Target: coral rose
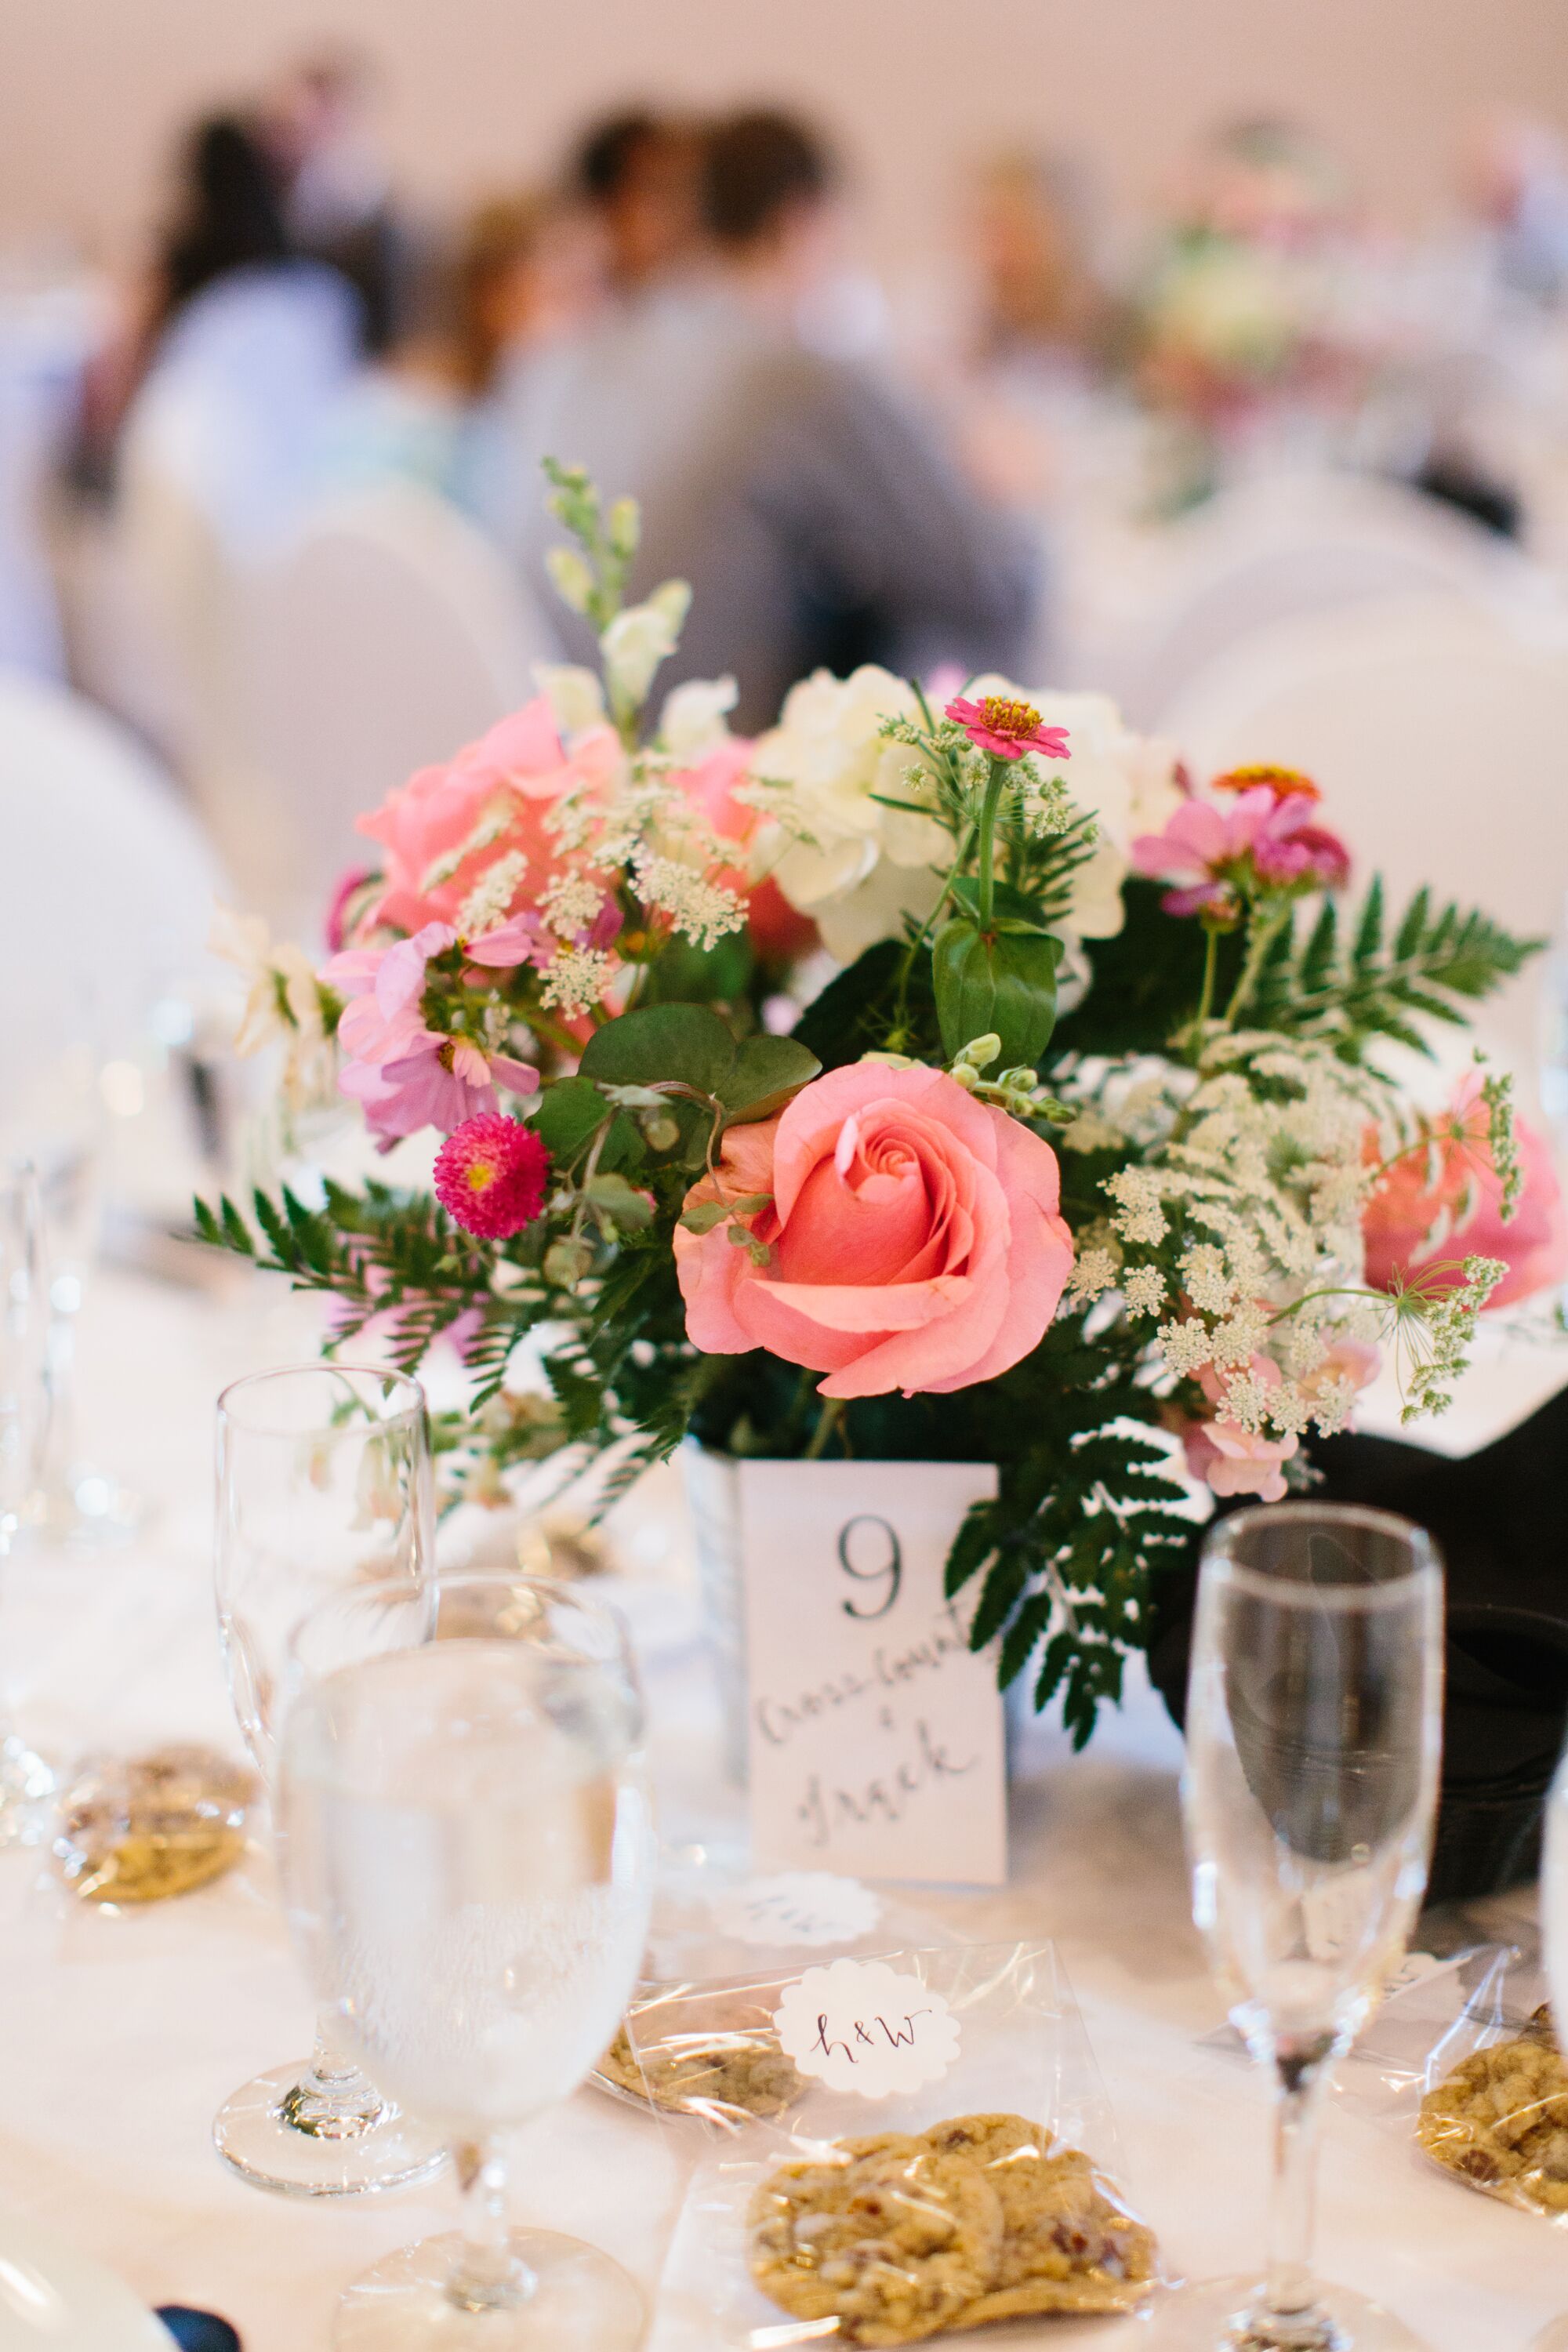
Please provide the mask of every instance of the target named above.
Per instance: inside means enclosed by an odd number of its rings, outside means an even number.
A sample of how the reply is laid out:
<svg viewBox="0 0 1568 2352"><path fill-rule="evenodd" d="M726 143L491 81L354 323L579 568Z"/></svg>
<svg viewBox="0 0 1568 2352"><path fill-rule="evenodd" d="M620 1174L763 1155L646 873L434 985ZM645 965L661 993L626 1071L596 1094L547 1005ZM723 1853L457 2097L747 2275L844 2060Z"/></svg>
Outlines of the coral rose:
<svg viewBox="0 0 1568 2352"><path fill-rule="evenodd" d="M570 790L608 781L621 760L619 741L608 725L593 726L564 750L548 698L541 695L443 764L420 770L374 812L358 819L358 829L384 845L385 887L363 921L415 932L435 920L463 929L487 929L521 908L535 906L552 873L555 846L544 821L551 808ZM479 919L473 919L474 893L493 875L498 886Z"/></svg>
<svg viewBox="0 0 1568 2352"><path fill-rule="evenodd" d="M1436 1264L1478 1255L1500 1260L1510 1270L1488 1301L1489 1311L1512 1304L1562 1282L1568 1274L1568 1220L1550 1148L1542 1137L1524 1121L1515 1120L1516 1143L1524 1181L1515 1214L1506 1223L1500 1213L1502 1187L1489 1149L1489 1117L1479 1077L1471 1075L1458 1090L1450 1116L1460 1131L1437 1144L1437 1180L1433 1183L1426 1152L1417 1150L1396 1160L1363 1212L1366 1279L1374 1288L1389 1289L1396 1275L1407 1278ZM1447 1273L1432 1276L1430 1287L1452 1288L1464 1278L1455 1265ZM1368 1138L1368 1157L1378 1157L1376 1138ZM1468 1196L1473 1201L1471 1213L1458 1223Z"/></svg>
<svg viewBox="0 0 1568 2352"><path fill-rule="evenodd" d="M731 1242L726 1223L701 1236L678 1228L674 1245L689 1338L705 1353L740 1353L757 1348L827 1375L819 1392L829 1398L954 1391L1000 1375L1036 1347L1053 1317L1074 1257L1070 1234L1058 1212L1058 1167L1051 1147L1002 1111L977 1101L942 1071L859 1063L814 1080L773 1120L730 1129L721 1154L722 1193L709 1178L693 1188L687 1207L768 1193L769 1204L739 1219L770 1253L764 1266Z"/></svg>

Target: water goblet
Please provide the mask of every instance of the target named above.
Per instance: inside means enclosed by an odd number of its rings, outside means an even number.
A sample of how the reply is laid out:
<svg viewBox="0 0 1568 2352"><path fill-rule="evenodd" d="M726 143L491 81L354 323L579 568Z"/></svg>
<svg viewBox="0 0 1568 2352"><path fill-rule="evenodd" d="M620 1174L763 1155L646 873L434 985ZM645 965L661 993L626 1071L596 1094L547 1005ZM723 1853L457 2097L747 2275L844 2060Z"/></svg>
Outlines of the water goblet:
<svg viewBox="0 0 1568 2352"><path fill-rule="evenodd" d="M28 1504L36 1486L47 1431L47 1280L43 1248L41 1207L36 1171L28 1161L0 1169L0 1563L11 1553L24 1525ZM56 1776L8 1719L8 1709L0 1705L0 1845L41 1839Z"/></svg>
<svg viewBox="0 0 1568 2352"><path fill-rule="evenodd" d="M268 1786L276 1781L276 1705L288 1641L296 1623L326 1594L374 1580L399 1581L416 1601L426 1587L433 1543L433 1491L426 1408L417 1382L383 1370L325 1362L253 1374L228 1386L217 1402L216 1590L221 1636L235 1708L249 1750ZM439 2141L416 2129L320 2027L311 2058L257 2076L226 2100L214 2123L215 2144L231 2167L256 2185L302 2196L331 2196L388 2189L425 2177L443 2160Z"/></svg>
<svg viewBox="0 0 1568 2352"><path fill-rule="evenodd" d="M655 1855L642 1753L643 1706L624 1632L612 1612L558 1583L497 1570L437 1577L438 1625L396 1586L343 1594L323 1603L295 1633L279 1772L281 1868L297 1946L345 2042L413 2116L447 2137L465 2202L462 2233L430 2239L383 2262L347 2291L333 2342L349 2352L633 2352L646 2320L640 2290L611 2257L571 2237L507 2227L503 2135L569 2096L615 2034L643 1961Z"/></svg>
<svg viewBox="0 0 1568 2352"><path fill-rule="evenodd" d="M1183 1796L1196 1919L1249 2053L1276 2074L1275 2154L1266 2274L1196 2284L1163 2297L1151 2320L1152 2352L1390 2352L1419 2343L1397 2319L1357 2294L1314 2279L1311 2256L1318 2126L1322 2094L1335 2060L1349 2047L1397 1963L1424 1892L1436 1807L1441 1740L1443 1601L1440 1564L1426 1533L1391 1513L1300 1502L1249 1509L1223 1519L1207 1538L1200 1576L1188 1699Z"/></svg>

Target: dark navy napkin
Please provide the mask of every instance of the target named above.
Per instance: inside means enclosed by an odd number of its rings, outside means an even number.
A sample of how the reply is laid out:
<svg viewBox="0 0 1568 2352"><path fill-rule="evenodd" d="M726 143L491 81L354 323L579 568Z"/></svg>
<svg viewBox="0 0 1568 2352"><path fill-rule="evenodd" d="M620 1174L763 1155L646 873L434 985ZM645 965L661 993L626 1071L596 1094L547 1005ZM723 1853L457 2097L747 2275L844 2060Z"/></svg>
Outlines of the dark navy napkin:
<svg viewBox="0 0 1568 2352"><path fill-rule="evenodd" d="M231 2325L214 2314L181 2306L161 2306L155 2313L182 2352L242 2352L241 2338Z"/></svg>

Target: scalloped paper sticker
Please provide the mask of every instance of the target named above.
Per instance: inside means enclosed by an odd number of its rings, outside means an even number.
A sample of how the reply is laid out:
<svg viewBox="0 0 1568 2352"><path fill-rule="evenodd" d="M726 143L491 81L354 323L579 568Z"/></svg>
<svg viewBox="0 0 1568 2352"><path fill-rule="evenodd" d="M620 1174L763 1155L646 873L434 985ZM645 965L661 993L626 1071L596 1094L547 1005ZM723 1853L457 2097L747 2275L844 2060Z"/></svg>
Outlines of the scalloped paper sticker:
<svg viewBox="0 0 1568 2352"><path fill-rule="evenodd" d="M882 1904L875 1891L857 1879L832 1873L801 1871L754 1876L715 1899L710 1909L716 1926L747 1945L784 1948L846 1944L873 1933L882 1915Z"/></svg>
<svg viewBox="0 0 1568 2352"><path fill-rule="evenodd" d="M786 1989L773 2020L783 2049L802 2074L820 2079L831 2089L877 2100L910 2092L943 2077L959 2053L960 2028L945 1997L915 1976L898 1971L886 1961L844 1958L807 1970Z"/></svg>

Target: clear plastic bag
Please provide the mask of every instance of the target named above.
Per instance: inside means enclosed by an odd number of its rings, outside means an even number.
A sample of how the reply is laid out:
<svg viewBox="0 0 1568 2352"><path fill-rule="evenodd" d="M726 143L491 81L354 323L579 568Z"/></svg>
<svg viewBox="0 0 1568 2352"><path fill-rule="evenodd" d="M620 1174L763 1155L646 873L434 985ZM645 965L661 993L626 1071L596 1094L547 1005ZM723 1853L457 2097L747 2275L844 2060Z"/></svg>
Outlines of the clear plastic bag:
<svg viewBox="0 0 1568 2352"><path fill-rule="evenodd" d="M888 1888L829 1872L753 1873L741 1849L693 1846L668 1850L661 1857L644 1976L626 2024L589 2078L595 2086L677 2117L692 2111L684 2074L672 2088L639 2066L631 2042L631 2021L646 2004L668 2000L679 1991L753 1978L776 1985L815 1960L885 1952L889 1947L933 1946L951 1940L943 1927ZM747 2027L739 2020L731 2031L743 2040Z"/></svg>
<svg viewBox="0 0 1568 2352"><path fill-rule="evenodd" d="M1490 1942L1452 1956L1385 2000L1342 2068L1342 2091L1347 2101L1395 2130L1428 2162L1458 2184L1559 2223L1568 2221L1568 2061L1557 2044L1539 1951Z"/></svg>
<svg viewBox="0 0 1568 2352"><path fill-rule="evenodd" d="M1155 2242L1121 2196L1115 2128L1074 1999L1051 1944L1024 1943L899 1950L774 1975L669 1988L641 2004L629 2021L631 2044L648 2082L708 2136L710 2152L692 2178L667 2266L654 2344L661 2352L774 2352L808 2344L891 2345L1014 2319L1132 2311L1150 2294L1159 2272Z"/></svg>

